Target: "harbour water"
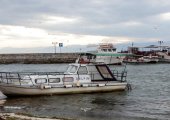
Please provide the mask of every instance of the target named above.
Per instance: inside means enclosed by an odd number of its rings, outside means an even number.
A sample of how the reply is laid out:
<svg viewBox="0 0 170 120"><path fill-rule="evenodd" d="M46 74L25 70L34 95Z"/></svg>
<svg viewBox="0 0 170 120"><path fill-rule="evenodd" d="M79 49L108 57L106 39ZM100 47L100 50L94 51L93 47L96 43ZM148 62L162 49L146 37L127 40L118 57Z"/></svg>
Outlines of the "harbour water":
<svg viewBox="0 0 170 120"><path fill-rule="evenodd" d="M127 80L132 86L132 91L115 92L105 93L85 94L63 95L44 96L32 97L20 97L6 98L6 102L0 106L0 112L15 112L30 114L32 115L46 117L46 116L60 118L71 118L79 120L123 120L127 119L132 120L168 120L170 117L170 69L169 64L150 64L145 65L127 65L128 75ZM0 65L0 72L4 71L11 72L15 71L22 72L50 72L59 72L59 71L63 72L67 68L67 64L9 64L7 65Z"/></svg>

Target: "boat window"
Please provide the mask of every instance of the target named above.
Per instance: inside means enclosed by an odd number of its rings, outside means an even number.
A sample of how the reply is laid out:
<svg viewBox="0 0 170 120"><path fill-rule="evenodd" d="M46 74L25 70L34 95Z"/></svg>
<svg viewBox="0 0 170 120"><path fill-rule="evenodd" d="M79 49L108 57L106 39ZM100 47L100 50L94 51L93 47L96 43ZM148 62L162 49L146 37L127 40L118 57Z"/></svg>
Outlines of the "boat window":
<svg viewBox="0 0 170 120"><path fill-rule="evenodd" d="M115 48L111 50L113 50L113 52L117 50Z"/></svg>
<svg viewBox="0 0 170 120"><path fill-rule="evenodd" d="M94 56L89 56L91 55L87 56L87 59L92 59L93 57Z"/></svg>
<svg viewBox="0 0 170 120"><path fill-rule="evenodd" d="M108 70L106 66L98 66L97 65L98 69L104 78L112 78L112 77Z"/></svg>
<svg viewBox="0 0 170 120"><path fill-rule="evenodd" d="M38 78L34 80L36 81L35 82L36 84L47 83L47 79L45 78Z"/></svg>
<svg viewBox="0 0 170 120"><path fill-rule="evenodd" d="M81 66L80 68L79 66L78 74L88 74L87 67L83 66Z"/></svg>
<svg viewBox="0 0 170 120"><path fill-rule="evenodd" d="M49 78L49 83L59 83L60 82L60 78Z"/></svg>
<svg viewBox="0 0 170 120"><path fill-rule="evenodd" d="M107 52L107 49L103 49L104 52Z"/></svg>
<svg viewBox="0 0 170 120"><path fill-rule="evenodd" d="M68 67L67 72L70 73L75 73L77 70L78 66L72 65Z"/></svg>
<svg viewBox="0 0 170 120"><path fill-rule="evenodd" d="M63 80L63 82L73 82L74 81L73 77L64 77Z"/></svg>
<svg viewBox="0 0 170 120"><path fill-rule="evenodd" d="M7 82L12 84L19 85L20 83L21 82L17 79L15 78L11 78L7 80Z"/></svg>
<svg viewBox="0 0 170 120"><path fill-rule="evenodd" d="M107 50L110 52L112 52L112 50L110 49Z"/></svg>
<svg viewBox="0 0 170 120"><path fill-rule="evenodd" d="M102 80L103 79L98 71L94 65L90 65L92 66L88 66L89 75L90 75L92 80Z"/></svg>

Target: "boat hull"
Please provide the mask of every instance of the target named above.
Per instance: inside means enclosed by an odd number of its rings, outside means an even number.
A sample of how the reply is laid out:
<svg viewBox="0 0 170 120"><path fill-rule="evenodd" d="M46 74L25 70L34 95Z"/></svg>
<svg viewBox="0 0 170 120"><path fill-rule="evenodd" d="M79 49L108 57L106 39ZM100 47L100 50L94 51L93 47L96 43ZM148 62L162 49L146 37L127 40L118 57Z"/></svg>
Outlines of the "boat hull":
<svg viewBox="0 0 170 120"><path fill-rule="evenodd" d="M160 59L159 62L162 63L170 63L170 59Z"/></svg>
<svg viewBox="0 0 170 120"><path fill-rule="evenodd" d="M8 96L25 95L23 96L28 95L45 95L62 94L71 94L82 93L86 93L103 92L120 91L122 91L126 89L126 87L127 83L115 83L115 84L107 86L102 86L98 87L100 86L90 87L77 87L63 88L65 87L59 88L49 88L45 89L44 87L44 89L38 88L25 87L17 86L1 85L0 84L0 89L3 93L4 94Z"/></svg>
<svg viewBox="0 0 170 120"><path fill-rule="evenodd" d="M142 61L144 62L138 61L123 61L123 63L130 64L155 64L159 62L157 61L146 61L148 62Z"/></svg>

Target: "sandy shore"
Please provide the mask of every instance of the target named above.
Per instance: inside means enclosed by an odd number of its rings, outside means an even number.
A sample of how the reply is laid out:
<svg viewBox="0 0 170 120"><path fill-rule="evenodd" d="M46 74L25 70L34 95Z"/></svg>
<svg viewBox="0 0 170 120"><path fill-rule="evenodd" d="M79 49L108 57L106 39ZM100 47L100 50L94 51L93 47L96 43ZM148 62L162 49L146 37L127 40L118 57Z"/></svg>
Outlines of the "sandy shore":
<svg viewBox="0 0 170 120"><path fill-rule="evenodd" d="M46 118L32 117L24 115L20 114L22 115L19 114L11 113L0 113L0 120L66 120L64 119L58 119L50 118Z"/></svg>

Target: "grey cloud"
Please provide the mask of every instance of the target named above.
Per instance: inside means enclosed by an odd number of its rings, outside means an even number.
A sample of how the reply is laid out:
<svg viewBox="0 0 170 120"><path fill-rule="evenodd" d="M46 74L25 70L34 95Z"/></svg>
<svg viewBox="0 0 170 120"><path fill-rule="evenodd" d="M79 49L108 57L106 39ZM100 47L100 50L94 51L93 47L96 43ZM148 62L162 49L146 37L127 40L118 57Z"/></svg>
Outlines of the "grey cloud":
<svg viewBox="0 0 170 120"><path fill-rule="evenodd" d="M23 0L25 1L19 0L6 0L6 2L1 2L1 7L3 10L4 15L8 15L3 17L7 17L9 16L13 17L18 20L23 19L31 19L35 18L39 15L46 14L56 15L70 17L76 17L78 16L84 19L84 21L90 22L93 23L106 23L104 24L111 23L115 22L114 23L122 21L126 21L132 19L136 19L140 17L145 17L150 14L153 14L153 12L158 11L152 7L144 2L140 2L135 0L131 0L127 1L123 0L110 0L104 1L104 0L98 3L90 0L77 0L79 1L73 0L68 1L64 0Z"/></svg>
<svg viewBox="0 0 170 120"><path fill-rule="evenodd" d="M167 2L167 0L140 0L142 1L134 0L76 0L0 0L0 8L1 6L0 15L1 16L0 20L0 24L15 25L20 25L28 27L35 27L45 29L50 32L60 31L63 32L81 34L97 35L110 36L122 36L133 37L152 38L156 37L164 39L170 39L170 36L168 32L168 28L170 24L169 22L163 22L158 19L155 19L154 16L170 11L170 3ZM71 24L65 24L47 25L43 24L42 15L46 15L59 16L71 18L78 18L78 22ZM126 26L120 23L128 22L129 21L135 21L143 24L139 26ZM159 26L159 32L155 33L154 26Z"/></svg>

